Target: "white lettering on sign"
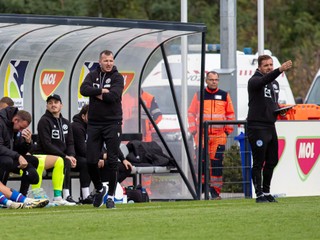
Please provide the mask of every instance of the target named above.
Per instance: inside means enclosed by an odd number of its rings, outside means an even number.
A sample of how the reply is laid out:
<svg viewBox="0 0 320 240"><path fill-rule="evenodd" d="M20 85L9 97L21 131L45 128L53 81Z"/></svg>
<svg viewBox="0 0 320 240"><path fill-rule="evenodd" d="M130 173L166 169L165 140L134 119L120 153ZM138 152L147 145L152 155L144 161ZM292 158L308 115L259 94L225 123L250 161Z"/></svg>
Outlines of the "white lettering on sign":
<svg viewBox="0 0 320 240"><path fill-rule="evenodd" d="M52 73L50 74L45 74L43 79L42 84L51 84L49 85L55 84L56 74L52 74Z"/></svg>
<svg viewBox="0 0 320 240"><path fill-rule="evenodd" d="M300 142L299 151L299 158L313 158L315 154L314 151L314 143L306 142L302 142L301 144Z"/></svg>

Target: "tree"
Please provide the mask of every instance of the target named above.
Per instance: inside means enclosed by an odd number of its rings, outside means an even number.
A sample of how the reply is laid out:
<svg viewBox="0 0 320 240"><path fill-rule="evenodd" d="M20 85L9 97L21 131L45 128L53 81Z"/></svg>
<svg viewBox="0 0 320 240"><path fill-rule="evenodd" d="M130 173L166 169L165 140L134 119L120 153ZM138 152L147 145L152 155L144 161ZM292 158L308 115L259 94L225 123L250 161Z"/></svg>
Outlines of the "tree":
<svg viewBox="0 0 320 240"><path fill-rule="evenodd" d="M295 96L300 96L304 97L314 76L320 65L320 11L320 1L308 0L301 1L293 0L274 0L272 1L265 1L265 48L271 50L274 55L282 62L288 59L292 59L294 63L294 67L287 75ZM30 14L77 16L84 16L114 18L139 19L152 20L175 21L180 21L180 0L116 0L38 0L0 0L0 12L5 13ZM219 10L220 0L188 0L188 22L200 22L206 24L208 31L206 37L206 43L220 43L220 14ZM251 47L254 53L257 51L257 0L237 0L237 40L238 50L247 47Z"/></svg>

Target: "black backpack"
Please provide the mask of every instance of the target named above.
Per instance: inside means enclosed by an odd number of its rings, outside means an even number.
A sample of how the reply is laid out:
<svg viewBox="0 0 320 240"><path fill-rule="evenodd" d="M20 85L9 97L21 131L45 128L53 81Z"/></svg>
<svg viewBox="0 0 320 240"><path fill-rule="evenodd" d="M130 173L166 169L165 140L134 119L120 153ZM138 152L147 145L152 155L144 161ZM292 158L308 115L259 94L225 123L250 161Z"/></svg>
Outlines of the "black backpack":
<svg viewBox="0 0 320 240"><path fill-rule="evenodd" d="M147 193L145 188L141 188L143 187L140 185L135 186L137 187L131 186L129 186L125 188L127 196L127 199L128 203L131 201L139 203L140 202L149 202L149 198L148 193Z"/></svg>
<svg viewBox="0 0 320 240"><path fill-rule="evenodd" d="M127 143L127 147L129 152L127 159L135 165L138 164L144 165L163 166L174 166L174 160L170 157L163 153L162 149L161 148L155 141L149 142L145 142L137 140L134 140Z"/></svg>

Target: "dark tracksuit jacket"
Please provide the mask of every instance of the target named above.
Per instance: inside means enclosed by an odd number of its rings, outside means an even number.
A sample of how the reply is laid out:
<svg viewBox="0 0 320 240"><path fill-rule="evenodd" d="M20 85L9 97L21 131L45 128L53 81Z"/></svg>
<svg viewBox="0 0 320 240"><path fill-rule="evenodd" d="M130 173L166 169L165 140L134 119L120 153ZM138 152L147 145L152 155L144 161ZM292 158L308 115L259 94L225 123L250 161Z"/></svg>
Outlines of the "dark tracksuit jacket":
<svg viewBox="0 0 320 240"><path fill-rule="evenodd" d="M87 131L87 125L83 120L79 112L78 114L74 115L73 120L72 124L71 122L74 139L74 143L76 156L83 157L81 158L86 158L86 151Z"/></svg>
<svg viewBox="0 0 320 240"><path fill-rule="evenodd" d="M86 156L86 151L87 151L86 147L87 135L87 125L83 120L80 113L77 114L73 116L73 122L71 123L73 134L74 143L77 162L77 166L75 170L80 172L80 184L82 188L87 187L89 187L91 180L88 171Z"/></svg>
<svg viewBox="0 0 320 240"><path fill-rule="evenodd" d="M278 102L279 90L279 83L275 80L281 73L278 68L269 73L264 75L257 69L254 75L249 80L248 85L249 107L247 119L248 125L248 136L252 151L253 159L252 176L257 196L261 196L262 192L266 193L270 193L270 185L274 168L277 164L278 160L278 139L275 127L275 123L277 116L275 110L279 108ZM262 180L261 171L263 167L263 182Z"/></svg>
<svg viewBox="0 0 320 240"><path fill-rule="evenodd" d="M47 109L45 113L39 120L37 128L38 134L37 144L35 152L39 154L55 155L64 158L68 155L69 156L75 156L74 144L72 128L70 123L68 119L63 118L62 113L58 119L53 116Z"/></svg>

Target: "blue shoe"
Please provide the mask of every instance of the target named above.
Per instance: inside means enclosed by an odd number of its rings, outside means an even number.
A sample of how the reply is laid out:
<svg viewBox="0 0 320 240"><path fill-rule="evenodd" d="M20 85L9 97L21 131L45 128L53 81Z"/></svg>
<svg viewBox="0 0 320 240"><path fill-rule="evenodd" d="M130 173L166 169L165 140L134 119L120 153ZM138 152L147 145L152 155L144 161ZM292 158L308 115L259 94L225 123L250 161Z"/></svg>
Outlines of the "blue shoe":
<svg viewBox="0 0 320 240"><path fill-rule="evenodd" d="M103 205L104 203L104 198L107 193L105 185L104 187L103 185L102 190L101 192L96 192L95 197L94 195L93 206L95 207L99 207Z"/></svg>

